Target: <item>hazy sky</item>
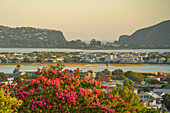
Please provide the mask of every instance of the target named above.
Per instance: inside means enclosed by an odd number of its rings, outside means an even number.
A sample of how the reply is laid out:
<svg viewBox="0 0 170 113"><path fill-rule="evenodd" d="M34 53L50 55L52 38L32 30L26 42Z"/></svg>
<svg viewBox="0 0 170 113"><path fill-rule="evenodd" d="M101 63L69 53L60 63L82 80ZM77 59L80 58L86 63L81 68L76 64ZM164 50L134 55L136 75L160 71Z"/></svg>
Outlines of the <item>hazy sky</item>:
<svg viewBox="0 0 170 113"><path fill-rule="evenodd" d="M152 25L161 22L161 21L170 19L170 0L0 0L0 25L5 25L13 27L22 26L26 26L59 30L63 32L67 40L80 39L84 41L88 41L94 38L98 40L107 41L113 41L119 38L120 35L131 34L138 29Z"/></svg>

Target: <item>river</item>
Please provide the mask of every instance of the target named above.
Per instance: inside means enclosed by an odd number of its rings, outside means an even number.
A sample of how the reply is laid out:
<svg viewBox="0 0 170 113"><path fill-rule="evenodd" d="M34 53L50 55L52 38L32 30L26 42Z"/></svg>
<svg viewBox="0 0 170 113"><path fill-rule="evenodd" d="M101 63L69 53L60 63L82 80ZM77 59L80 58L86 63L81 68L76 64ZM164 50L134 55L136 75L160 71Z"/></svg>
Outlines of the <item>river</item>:
<svg viewBox="0 0 170 113"><path fill-rule="evenodd" d="M73 49L57 48L0 48L0 52L13 52L18 53L16 52L25 53L30 53L36 51L43 52L41 51L51 52L49 51L54 52L92 52L90 53L95 52L109 52L107 53L116 52L159 52L161 53L166 52L170 52L170 49L124 49L120 50L122 49L118 50L89 50Z"/></svg>
<svg viewBox="0 0 170 113"><path fill-rule="evenodd" d="M165 65L167 66L118 66L120 67L114 66L109 66L109 70L112 71L116 69L123 69L123 71L129 71L127 70L138 72L163 72L170 73L170 65ZM65 69L68 69L73 70L79 68L80 68L81 71L85 72L90 69L96 72L102 71L102 70L106 69L106 66L93 66L86 65L77 67L71 66L66 66ZM12 73L16 66L14 65L3 65L5 66L0 66L0 72L11 73ZM30 71L32 72L37 70L37 67L43 68L41 67L43 66L21 66L21 71Z"/></svg>

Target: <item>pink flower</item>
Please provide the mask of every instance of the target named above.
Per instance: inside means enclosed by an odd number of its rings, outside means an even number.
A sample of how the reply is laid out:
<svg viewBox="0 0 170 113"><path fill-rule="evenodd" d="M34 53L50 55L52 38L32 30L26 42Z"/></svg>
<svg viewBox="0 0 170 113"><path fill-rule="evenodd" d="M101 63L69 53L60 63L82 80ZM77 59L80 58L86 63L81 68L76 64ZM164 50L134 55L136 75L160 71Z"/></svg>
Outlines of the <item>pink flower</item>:
<svg viewBox="0 0 170 113"><path fill-rule="evenodd" d="M74 90L74 87L71 83L70 88L72 90Z"/></svg>

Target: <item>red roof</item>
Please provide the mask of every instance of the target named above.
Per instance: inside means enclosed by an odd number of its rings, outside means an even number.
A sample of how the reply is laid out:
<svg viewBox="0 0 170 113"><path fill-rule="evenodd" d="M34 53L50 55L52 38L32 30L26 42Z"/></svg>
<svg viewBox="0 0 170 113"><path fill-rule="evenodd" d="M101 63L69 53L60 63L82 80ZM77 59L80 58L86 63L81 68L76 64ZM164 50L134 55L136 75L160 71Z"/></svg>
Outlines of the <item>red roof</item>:
<svg viewBox="0 0 170 113"><path fill-rule="evenodd" d="M103 81L108 82L111 80L111 79L107 77L101 77L98 79L96 80L101 82Z"/></svg>
<svg viewBox="0 0 170 113"><path fill-rule="evenodd" d="M160 78L165 79L166 78L170 78L170 76L148 76L151 78Z"/></svg>

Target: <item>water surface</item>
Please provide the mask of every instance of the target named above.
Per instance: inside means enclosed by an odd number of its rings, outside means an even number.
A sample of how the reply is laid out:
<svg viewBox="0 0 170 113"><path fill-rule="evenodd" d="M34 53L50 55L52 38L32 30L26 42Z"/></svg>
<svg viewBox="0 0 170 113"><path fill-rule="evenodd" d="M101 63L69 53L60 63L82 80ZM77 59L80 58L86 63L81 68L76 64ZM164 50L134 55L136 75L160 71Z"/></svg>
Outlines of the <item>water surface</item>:
<svg viewBox="0 0 170 113"><path fill-rule="evenodd" d="M129 70L137 72L147 71L149 72L153 71L151 72L165 72L170 73L170 66L118 66L120 67L114 66L109 66L109 70L112 71L116 69L123 69L123 71L127 71ZM97 66L91 67L93 66L84 65L86 66L80 66L76 67L70 66L66 66L65 69L68 69L73 70L79 68L84 72L85 72L90 69L96 72L101 71L107 68L105 67L107 66ZM11 73L12 73L16 66L17 65L3 65L5 66L0 66L0 72ZM21 71L36 71L37 69L37 67L43 68L41 67L43 66L25 66L21 65Z"/></svg>

